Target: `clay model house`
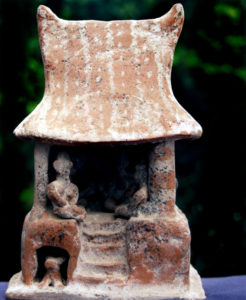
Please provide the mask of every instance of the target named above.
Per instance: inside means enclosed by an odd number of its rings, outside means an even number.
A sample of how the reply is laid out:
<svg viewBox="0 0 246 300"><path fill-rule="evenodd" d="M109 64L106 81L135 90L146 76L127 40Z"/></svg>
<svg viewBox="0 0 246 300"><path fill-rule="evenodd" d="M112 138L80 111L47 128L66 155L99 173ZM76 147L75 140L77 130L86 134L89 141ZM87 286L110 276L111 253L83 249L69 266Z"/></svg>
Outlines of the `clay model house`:
<svg viewBox="0 0 246 300"><path fill-rule="evenodd" d="M156 19L133 21L68 21L60 19L44 6L39 7L37 16L40 42L45 72L45 91L43 99L33 112L14 131L17 137L35 142L35 190L33 207L25 219L22 236L21 272L12 277L7 292L7 297L21 299L158 299L171 298L204 299L204 295L199 275L190 264L190 233L187 219L175 204L176 198L176 184L174 142L179 139L200 137L202 132L200 125L181 107L173 95L170 79L174 50L182 28L184 16L182 6L178 3L165 15Z"/></svg>

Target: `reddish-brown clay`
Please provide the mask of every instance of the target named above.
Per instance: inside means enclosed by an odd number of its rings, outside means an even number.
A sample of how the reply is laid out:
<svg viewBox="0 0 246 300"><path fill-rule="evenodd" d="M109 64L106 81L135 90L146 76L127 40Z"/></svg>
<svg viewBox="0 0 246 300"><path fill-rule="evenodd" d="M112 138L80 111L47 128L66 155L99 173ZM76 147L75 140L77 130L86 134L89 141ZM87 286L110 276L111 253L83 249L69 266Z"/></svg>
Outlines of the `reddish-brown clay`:
<svg viewBox="0 0 246 300"><path fill-rule="evenodd" d="M74 164L70 160L68 155L64 151L63 153L59 153L58 158L53 164L54 167L57 173L56 180L48 184L46 191L47 196L51 201L53 206L53 210L55 214L63 218L68 219L74 219L78 221L82 221L86 215L85 209L76 205L78 200L79 195L79 191L77 186L70 181L70 170Z"/></svg>
<svg viewBox="0 0 246 300"><path fill-rule="evenodd" d="M184 17L182 5L176 3L168 13L158 19L102 22L98 21L68 21L60 19L44 6L39 6L37 15L40 44L45 72L45 91L43 99L33 112L14 130L17 137L35 140L35 181L34 204L24 223L22 235L21 272L12 277L6 295L15 299L160 299L180 298L185 299L205 299L199 275L190 264L190 233L187 219L176 205L175 140L188 137L199 138L202 132L200 125L180 106L173 94L171 86L171 72L174 50L182 28Z"/></svg>
<svg viewBox="0 0 246 300"><path fill-rule="evenodd" d="M131 142L151 140L158 140L168 137L183 138L200 136L202 131L200 126L178 103L173 94L170 81L174 49L182 28L184 16L182 6L178 3L163 17L151 20L101 22L103 21L66 21L60 19L44 6L40 6L38 10L38 16L40 44L43 58L46 83L44 97L39 105L15 130L16 135L23 138L30 138L42 141L66 144L92 142Z"/></svg>
<svg viewBox="0 0 246 300"><path fill-rule="evenodd" d="M78 226L75 220L65 220L59 219L48 213L43 213L35 218L28 214L24 223L22 235L22 253L21 258L23 281L30 286L33 282L38 268L36 251L40 248L46 246L58 247L67 251L69 255L69 261L67 275L69 282L73 279L72 275L77 263L77 261L80 249L80 238L78 230Z"/></svg>
<svg viewBox="0 0 246 300"><path fill-rule="evenodd" d="M47 272L42 281L40 284L41 289L42 288L45 286L52 286L58 288L64 288L64 286L62 278L60 272L61 268L61 264L65 261L63 260L65 259L61 258L47 257L45 263L45 267L47 271Z"/></svg>
<svg viewBox="0 0 246 300"><path fill-rule="evenodd" d="M171 284L171 285L183 283L185 285L189 284L190 254L190 234L186 218L181 212L177 211L178 217L176 218L157 219L151 220L131 219L127 227L128 251L128 259L130 270L130 275L129 282L141 284Z"/></svg>

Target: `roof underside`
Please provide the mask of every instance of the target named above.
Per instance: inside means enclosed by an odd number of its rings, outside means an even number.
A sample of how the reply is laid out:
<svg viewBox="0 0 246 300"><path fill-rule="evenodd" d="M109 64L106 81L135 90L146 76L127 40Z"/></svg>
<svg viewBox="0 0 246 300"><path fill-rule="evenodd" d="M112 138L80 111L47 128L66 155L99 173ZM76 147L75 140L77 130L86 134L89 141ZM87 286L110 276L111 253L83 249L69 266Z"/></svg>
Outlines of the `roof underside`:
<svg viewBox="0 0 246 300"><path fill-rule="evenodd" d="M174 49L183 24L183 10L181 5L175 5L167 14L160 18L151 20L102 22L98 21L67 21L59 19L47 8L43 6L39 7L38 13L40 44L44 63L46 87L43 99L33 112L16 128L15 133L18 137L65 144L99 142L133 142L155 140L170 138L200 137L202 131L200 125L179 105L172 92L170 80L172 62Z"/></svg>

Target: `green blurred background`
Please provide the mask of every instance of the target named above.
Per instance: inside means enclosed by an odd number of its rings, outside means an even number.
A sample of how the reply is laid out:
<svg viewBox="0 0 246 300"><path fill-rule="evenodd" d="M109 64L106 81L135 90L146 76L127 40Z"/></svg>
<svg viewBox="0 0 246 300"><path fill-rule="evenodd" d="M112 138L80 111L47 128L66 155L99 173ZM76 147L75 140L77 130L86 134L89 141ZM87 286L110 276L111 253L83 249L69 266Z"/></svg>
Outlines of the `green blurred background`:
<svg viewBox="0 0 246 300"><path fill-rule="evenodd" d="M246 113L246 0L218 0L214 1L202 0L182 0L185 12L185 24L175 54L172 76L172 83L175 96L203 127L205 135L198 141L177 141L176 153L177 161L176 165L179 184L177 199L178 206L185 212L189 220L192 233L192 263L204 277L246 274L246 195L245 191L246 159L245 143ZM22 226L25 214L31 209L33 193L33 143L17 140L12 131L35 107L42 97L44 89L44 80L42 62L39 48L36 21L36 9L39 4L47 5L60 17L67 19L98 19L102 20L125 19L141 19L158 17L167 12L176 1L166 0L54 0L0 0L1 53L0 126L1 186L0 195L1 249L1 259L0 280L8 280L12 274L20 270L20 239Z"/></svg>

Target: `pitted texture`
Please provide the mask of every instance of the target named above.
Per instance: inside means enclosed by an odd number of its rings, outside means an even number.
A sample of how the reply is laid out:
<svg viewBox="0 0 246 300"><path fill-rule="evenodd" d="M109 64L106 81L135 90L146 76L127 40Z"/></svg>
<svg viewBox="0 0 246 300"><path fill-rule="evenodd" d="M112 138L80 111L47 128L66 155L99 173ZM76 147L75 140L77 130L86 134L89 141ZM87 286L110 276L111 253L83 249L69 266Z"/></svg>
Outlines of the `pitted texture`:
<svg viewBox="0 0 246 300"><path fill-rule="evenodd" d="M72 143L99 142L129 142L151 140L160 140L166 137L182 138L187 137L199 137L201 133L201 127L178 103L172 92L170 77L174 50L181 31L184 17L182 5L176 4L167 14L160 18L149 20L131 21L113 21L109 22L95 21L67 21L60 19L44 6L40 6L38 10L39 36L45 71L45 78L46 84L44 98L34 111L15 129L15 134L20 137L31 138L65 144Z"/></svg>
<svg viewBox="0 0 246 300"><path fill-rule="evenodd" d="M190 265L190 233L187 219L175 204L176 196L175 158L174 144L176 138L200 137L202 128L178 103L172 93L170 78L174 49L183 24L183 8L178 3L163 17L154 20L101 22L97 21L65 21L58 18L44 5L38 8L39 35L45 70L46 85L44 98L34 112L25 119L15 131L16 135L41 141L35 148L35 183L34 206L25 219L22 235L22 272L11 279L6 295L13 298L24 299L179 299L205 299L199 276ZM110 145L115 142L130 143L134 145ZM110 143L106 147L92 142ZM159 142L135 145L143 141ZM65 145L50 146L46 142Z"/></svg>
<svg viewBox="0 0 246 300"><path fill-rule="evenodd" d="M190 251L190 234L187 222L187 220L180 210L176 206L175 213L172 218L167 217L160 219L145 219L133 218L128 222L127 227L128 255L128 259L130 271L130 277L128 282L131 282L141 284L164 284L164 283L189 286Z"/></svg>
<svg viewBox="0 0 246 300"><path fill-rule="evenodd" d="M47 197L51 200L53 207L53 212L58 216L62 218L69 219L74 219L80 222L85 218L86 212L84 208L77 206L77 203L79 195L79 191L77 186L71 182L70 177L70 171L73 165L69 157L66 152L62 152L58 154L58 158L53 164L57 172L56 179L48 185L46 191Z"/></svg>

